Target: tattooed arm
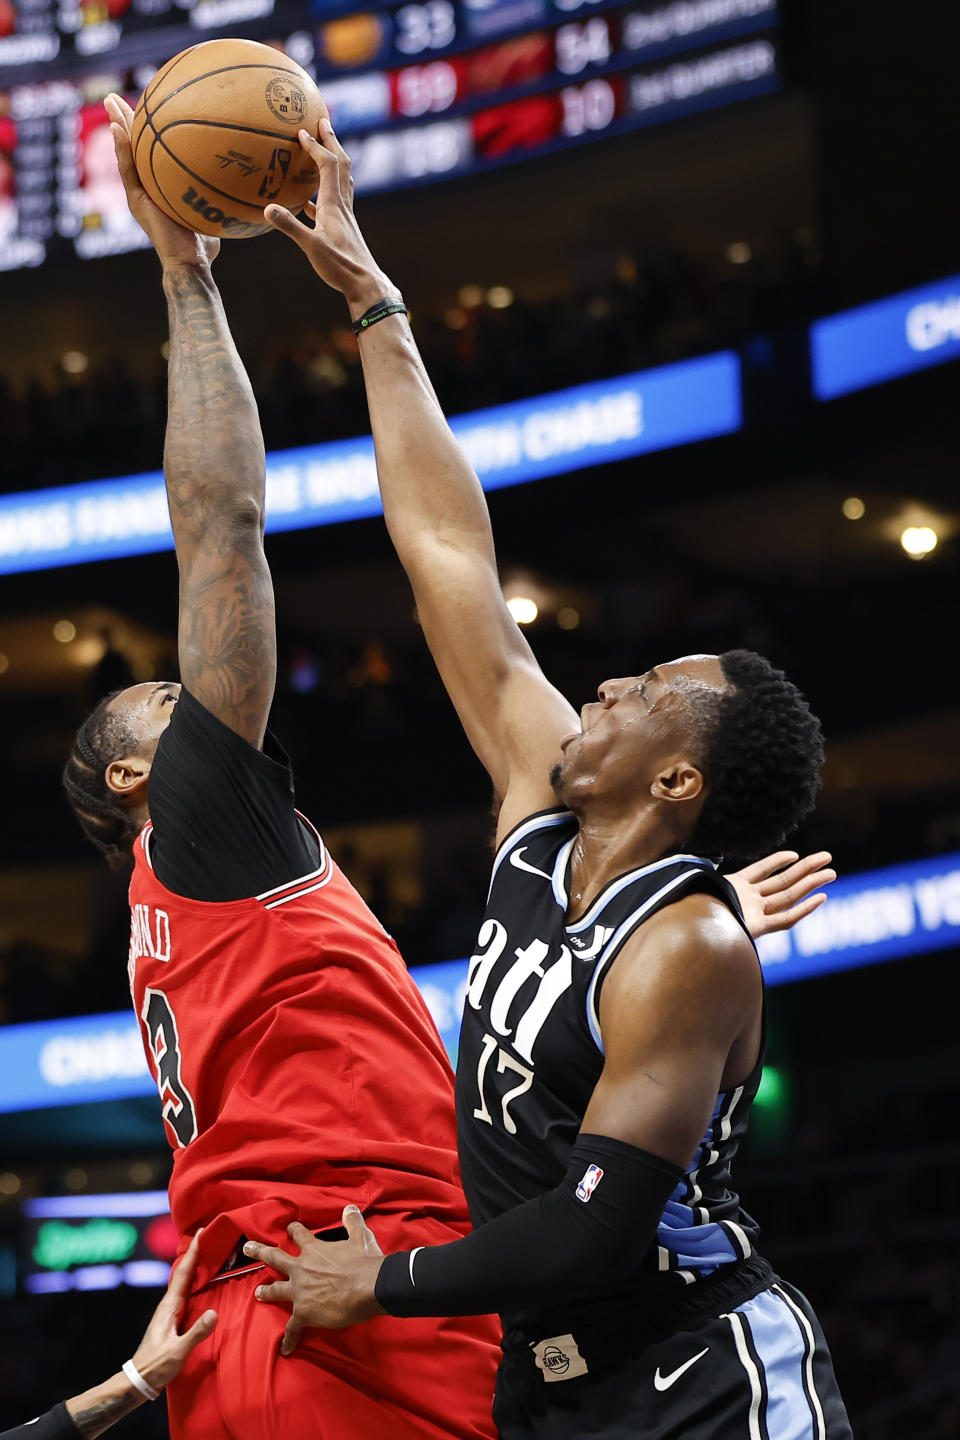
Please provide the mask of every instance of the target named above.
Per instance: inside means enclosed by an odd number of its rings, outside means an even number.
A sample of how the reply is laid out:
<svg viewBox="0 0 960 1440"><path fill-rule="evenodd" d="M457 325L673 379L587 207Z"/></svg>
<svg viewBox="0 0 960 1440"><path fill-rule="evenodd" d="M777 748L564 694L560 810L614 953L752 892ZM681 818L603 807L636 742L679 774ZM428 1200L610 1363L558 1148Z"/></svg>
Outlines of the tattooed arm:
<svg viewBox="0 0 960 1440"><path fill-rule="evenodd" d="M169 505L180 572L179 662L184 685L207 710L255 746L261 746L275 683L276 660L274 597L262 544L265 470L264 448L254 396L233 342L210 267L220 242L192 233L160 211L142 188L133 161L129 133L134 113L122 98L111 94L105 101L129 208L152 242L161 262L170 322L169 399L164 465Z"/></svg>
<svg viewBox="0 0 960 1440"><path fill-rule="evenodd" d="M276 679L276 644L273 588L263 548L264 448L253 393L234 345L209 265L166 265L163 281L170 319L169 399L164 465L169 505L180 572L179 658L183 684L206 709L252 744L261 746Z"/></svg>
<svg viewBox="0 0 960 1440"><path fill-rule="evenodd" d="M86 1439L99 1436L116 1422L143 1404L145 1400L120 1371L109 1380L66 1402L66 1409L78 1433Z"/></svg>

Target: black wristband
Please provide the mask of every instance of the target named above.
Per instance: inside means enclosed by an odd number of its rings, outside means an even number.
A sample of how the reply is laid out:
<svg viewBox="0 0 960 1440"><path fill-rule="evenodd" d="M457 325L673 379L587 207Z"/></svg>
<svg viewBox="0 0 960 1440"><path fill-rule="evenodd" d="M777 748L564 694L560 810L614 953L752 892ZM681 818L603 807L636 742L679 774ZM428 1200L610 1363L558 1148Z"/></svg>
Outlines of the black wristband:
<svg viewBox="0 0 960 1440"><path fill-rule="evenodd" d="M664 1208L683 1172L680 1167L611 1137L579 1135L565 1177L558 1187L501 1215L459 1241L386 1256L376 1282L376 1298L388 1313L398 1316L466 1315L545 1308L621 1285L636 1270L653 1239Z"/></svg>
<svg viewBox="0 0 960 1440"><path fill-rule="evenodd" d="M401 313L407 314L407 308L402 299L394 300L385 298L378 301L372 306L357 320L350 325L354 335L360 335L373 325L390 316Z"/></svg>

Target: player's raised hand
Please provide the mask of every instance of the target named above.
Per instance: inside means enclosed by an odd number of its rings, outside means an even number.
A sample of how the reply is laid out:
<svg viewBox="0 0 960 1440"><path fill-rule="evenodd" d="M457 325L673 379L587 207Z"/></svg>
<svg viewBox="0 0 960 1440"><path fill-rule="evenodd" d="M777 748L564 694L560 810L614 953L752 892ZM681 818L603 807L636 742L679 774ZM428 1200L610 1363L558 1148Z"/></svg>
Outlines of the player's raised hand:
<svg viewBox="0 0 960 1440"><path fill-rule="evenodd" d="M337 1243L319 1240L299 1222L293 1222L286 1231L300 1252L296 1256L276 1247L250 1241L244 1245L244 1253L286 1276L285 1280L259 1286L255 1293L258 1301L283 1304L293 1307L281 1344L281 1355L289 1356L300 1342L304 1329L320 1327L339 1330L385 1312L375 1299L375 1284L384 1255L356 1205L348 1206L343 1210L343 1223L349 1239Z"/></svg>
<svg viewBox="0 0 960 1440"><path fill-rule="evenodd" d="M183 226L165 214L153 201L142 186L133 160L131 136L134 113L129 104L119 95L109 94L104 101L116 150L118 166L131 213L153 244L164 267L182 265L204 265L213 262L220 249L220 239L201 235Z"/></svg>
<svg viewBox="0 0 960 1440"><path fill-rule="evenodd" d="M781 851L762 859L727 877L737 893L748 927L755 939L765 934L792 928L800 920L826 902L827 895L817 892L837 878L830 864L832 858L829 852L818 852L801 858L795 851Z"/></svg>
<svg viewBox="0 0 960 1440"><path fill-rule="evenodd" d="M379 299L396 296L398 292L376 263L361 232L353 212L354 187L349 158L337 139L329 118L320 121L319 141L304 130L299 131L300 145L318 168L318 191L316 200L306 207L307 214L315 222L312 229L282 206L270 205L263 212L269 223L292 239L302 250L318 274L328 285L344 294L354 315L359 315Z"/></svg>
<svg viewBox="0 0 960 1440"><path fill-rule="evenodd" d="M177 1376L190 1352L213 1331L217 1318L216 1311L206 1310L184 1334L178 1333L178 1325L195 1272L200 1234L199 1230L194 1236L189 1247L175 1267L166 1292L161 1300L133 1357L133 1362L142 1377L155 1389L160 1389Z"/></svg>

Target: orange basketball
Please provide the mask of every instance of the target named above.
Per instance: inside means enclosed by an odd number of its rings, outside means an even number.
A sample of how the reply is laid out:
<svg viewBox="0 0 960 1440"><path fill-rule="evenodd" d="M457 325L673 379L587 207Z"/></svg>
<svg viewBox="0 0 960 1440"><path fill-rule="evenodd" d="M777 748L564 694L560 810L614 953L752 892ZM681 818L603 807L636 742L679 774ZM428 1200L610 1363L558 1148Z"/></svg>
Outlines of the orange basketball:
<svg viewBox="0 0 960 1440"><path fill-rule="evenodd" d="M317 172L296 138L301 126L314 135L327 109L313 80L299 65L267 45L243 39L222 39L201 43L172 58L150 82L137 105L132 132L133 156L142 184L156 204L175 220L206 235L244 239L270 229L261 212L268 203L278 203L297 213L317 189Z"/></svg>

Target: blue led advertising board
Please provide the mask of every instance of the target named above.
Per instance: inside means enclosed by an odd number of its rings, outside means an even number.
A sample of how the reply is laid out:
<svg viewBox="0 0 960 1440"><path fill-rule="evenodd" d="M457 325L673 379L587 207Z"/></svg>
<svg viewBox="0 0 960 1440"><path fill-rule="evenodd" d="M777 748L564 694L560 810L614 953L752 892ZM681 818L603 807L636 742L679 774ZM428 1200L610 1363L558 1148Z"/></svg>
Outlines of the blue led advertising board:
<svg viewBox="0 0 960 1440"><path fill-rule="evenodd" d="M740 359L728 351L709 356L589 384L457 417L450 424L488 491L736 432L742 424ZM149 473L0 497L0 575L171 549L172 539L161 472ZM267 530L277 533L381 514L373 441L364 437L271 453L267 458Z"/></svg>
<svg viewBox="0 0 960 1440"><path fill-rule="evenodd" d="M775 985L960 945L960 852L840 878L830 888L828 902L790 931L761 938L759 949L767 983ZM146 1065L138 1024L132 1013L122 1012L0 1027L0 1113L155 1094L155 1087ZM411 968L449 1053L455 1061L468 972L467 960L453 960L441 964Z"/></svg>
<svg viewBox="0 0 960 1440"><path fill-rule="evenodd" d="M811 326L810 341L813 388L818 399L828 400L960 358L960 276L955 276L823 319Z"/></svg>

